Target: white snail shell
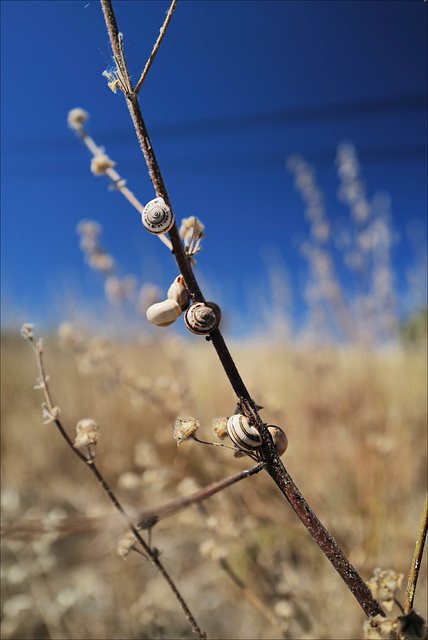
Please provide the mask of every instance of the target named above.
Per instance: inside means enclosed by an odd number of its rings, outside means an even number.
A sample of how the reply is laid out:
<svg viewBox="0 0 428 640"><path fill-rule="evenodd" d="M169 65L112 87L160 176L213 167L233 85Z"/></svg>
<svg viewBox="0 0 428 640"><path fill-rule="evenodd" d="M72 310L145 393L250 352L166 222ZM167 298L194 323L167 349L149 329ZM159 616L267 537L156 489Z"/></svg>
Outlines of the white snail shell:
<svg viewBox="0 0 428 640"><path fill-rule="evenodd" d="M167 298L175 301L179 304L182 311L185 311L189 305L189 298L187 290L184 283L184 277L180 274L174 281L169 288L167 294Z"/></svg>
<svg viewBox="0 0 428 640"><path fill-rule="evenodd" d="M189 307L185 313L184 320L187 328L192 332L199 335L206 335L212 332L218 326L218 320L215 311L207 304L198 302Z"/></svg>
<svg viewBox="0 0 428 640"><path fill-rule="evenodd" d="M148 231L154 234L163 234L170 230L174 223L174 217L172 211L165 202L163 198L159 197L150 201L145 207L142 214L142 220L143 224Z"/></svg>
<svg viewBox="0 0 428 640"><path fill-rule="evenodd" d="M246 416L240 414L236 414L228 418L227 429L229 436L234 444L241 450L244 451L252 452L258 449L261 445L261 438L256 428L250 425Z"/></svg>
<svg viewBox="0 0 428 640"><path fill-rule="evenodd" d="M151 305L146 312L147 319L152 323L158 326L166 327L172 324L182 313L180 306L175 300L170 299Z"/></svg>
<svg viewBox="0 0 428 640"><path fill-rule="evenodd" d="M281 456L284 454L288 447L288 439L284 431L280 428L276 426L272 425L267 425L267 428L270 433L272 437L275 448L278 455Z"/></svg>

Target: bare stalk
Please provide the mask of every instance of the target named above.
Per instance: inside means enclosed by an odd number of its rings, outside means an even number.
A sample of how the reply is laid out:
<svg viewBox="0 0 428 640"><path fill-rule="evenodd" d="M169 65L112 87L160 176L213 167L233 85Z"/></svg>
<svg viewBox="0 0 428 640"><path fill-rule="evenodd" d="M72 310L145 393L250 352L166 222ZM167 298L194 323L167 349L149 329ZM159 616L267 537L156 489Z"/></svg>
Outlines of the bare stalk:
<svg viewBox="0 0 428 640"><path fill-rule="evenodd" d="M257 412L256 405L252 399L238 371L221 333L217 327L207 339L211 340L232 386L245 413L251 422L257 426L262 439L261 456L266 465L266 469L287 499L310 534L337 571L368 617L385 614L356 570L348 561L334 539L328 532L306 502L284 467L275 450L270 434ZM104 14L115 58L119 60L120 71L126 74L122 84L129 109L157 196L162 198L172 208L168 193L149 136L141 111L137 95L133 89L122 46L121 36L118 29L111 0L100 0ZM192 267L181 241L176 222L168 233L173 247L173 253L190 295L195 302L206 302L196 280Z"/></svg>
<svg viewBox="0 0 428 640"><path fill-rule="evenodd" d="M43 415L48 416L48 422L54 422L68 445L81 461L85 463L93 474L115 508L123 518L136 540L143 549L145 554L155 566L167 583L177 599L196 637L201 640L205 639L206 635L201 631L182 596L171 577L159 559L159 554L147 544L111 489L94 462L94 456L89 452L88 458L76 448L59 420L59 409L53 405L48 383L48 378L45 373L41 343L35 342L29 325L24 325L22 334L30 343L35 354L39 373L38 383L37 387L43 390L46 402Z"/></svg>
<svg viewBox="0 0 428 640"><path fill-rule="evenodd" d="M153 61L158 51L165 34L174 11L178 0L173 0L167 15L164 23L160 31L160 33L148 60L146 64L142 74L135 88L135 93L138 94L145 79L147 75Z"/></svg>
<svg viewBox="0 0 428 640"><path fill-rule="evenodd" d="M244 470L232 476L231 476L182 498L172 501L162 506L153 509L140 512L137 517L137 526L143 529L151 528L160 520L168 516L172 515L193 504L197 504L237 482L260 472L264 467L264 463L259 463L248 470Z"/></svg>
<svg viewBox="0 0 428 640"><path fill-rule="evenodd" d="M122 180L120 175L112 167L108 167L103 172L111 181L116 189L122 194L139 213L140 215L143 213L144 207L130 190L126 187L125 180ZM95 142L92 137L88 135L83 124L79 124L81 126L75 127L78 135L94 157L104 156L104 150L99 147ZM172 251L172 246L165 234L159 234L158 238Z"/></svg>
<svg viewBox="0 0 428 640"><path fill-rule="evenodd" d="M427 494L425 502L423 515L411 565L405 599L404 610L405 615L409 614L412 610L416 588L425 544L427 535L428 525L428 492Z"/></svg>

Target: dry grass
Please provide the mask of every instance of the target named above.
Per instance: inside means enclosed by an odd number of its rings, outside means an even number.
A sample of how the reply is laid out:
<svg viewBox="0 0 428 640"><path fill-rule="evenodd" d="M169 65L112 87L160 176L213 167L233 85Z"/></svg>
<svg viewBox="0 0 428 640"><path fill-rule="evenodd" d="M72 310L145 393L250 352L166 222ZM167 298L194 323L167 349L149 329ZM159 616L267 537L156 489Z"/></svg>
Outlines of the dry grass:
<svg viewBox="0 0 428 640"><path fill-rule="evenodd" d="M231 346L237 365L254 399L266 408L261 414L266 421L286 427L290 445L283 461L311 506L367 581L377 566L406 574L400 596L402 600L423 506L426 484L426 349L377 353L346 349L315 351L238 344ZM43 425L40 411L41 391L32 391L37 369L30 349L21 338L3 338L3 524L32 519L34 527L6 537L3 546L3 638L164 638L192 636L171 594L151 565L135 553L125 563L116 553L116 545L125 528L111 516L112 509L88 472L64 445L52 424ZM202 629L212 638L362 638L363 613L267 475L259 474L180 514L161 521L153 530L152 543L161 550L163 560L182 592ZM172 436L174 422L125 383L148 373L160 389L170 415L193 415L201 421L201 438L212 441L211 419L234 412L235 399L213 350L203 341L107 345L91 372L69 352L61 350L56 339L47 337L44 355L54 401L61 408L63 422L71 434L78 419L92 416L101 426L98 465L124 504L136 509L159 505L180 495L180 481L190 478L203 486L250 465L247 459L235 460L229 451L186 442L178 450ZM426 618L426 556L415 601L415 609ZM62 533L38 534L38 518L54 520L64 517ZM127 367L118 377L111 373L111 361ZM231 577L231 572L247 587L245 592ZM152 447L145 461L141 457L148 442ZM190 391L175 388L184 382Z"/></svg>

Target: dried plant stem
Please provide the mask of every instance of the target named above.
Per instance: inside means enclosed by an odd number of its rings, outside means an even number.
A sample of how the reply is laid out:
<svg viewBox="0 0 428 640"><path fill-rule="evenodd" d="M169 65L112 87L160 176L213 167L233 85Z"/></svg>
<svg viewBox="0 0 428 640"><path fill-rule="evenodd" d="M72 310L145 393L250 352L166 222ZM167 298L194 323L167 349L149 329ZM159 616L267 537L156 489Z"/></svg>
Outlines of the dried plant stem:
<svg viewBox="0 0 428 640"><path fill-rule="evenodd" d="M160 31L160 33L148 60L146 64L142 74L135 88L135 93L138 94L145 79L147 75L153 61L159 49L161 43L164 37L170 21L176 6L178 0L173 0L167 15L164 23Z"/></svg>
<svg viewBox="0 0 428 640"><path fill-rule="evenodd" d="M231 579L237 587L241 590L244 595L262 614L279 633L284 634L284 630L278 623L276 616L273 614L271 609L266 606L256 593L244 584L239 578L233 570L226 558L221 558L219 561L220 566Z"/></svg>
<svg viewBox="0 0 428 640"><path fill-rule="evenodd" d="M428 493L427 493L425 502L423 515L417 540L410 570L404 605L404 614L408 615L413 608L414 599L422 558L427 535L428 525Z"/></svg>
<svg viewBox="0 0 428 640"><path fill-rule="evenodd" d="M112 182L116 188L141 215L143 213L144 207L134 195L126 186L124 180L122 181L121 176L112 167L108 167L104 172ZM95 157L104 155L104 150L99 147L92 138L88 134L82 124L77 130L78 135L93 155ZM165 234L159 234L158 237L171 251L172 247L171 243Z"/></svg>
<svg viewBox="0 0 428 640"><path fill-rule="evenodd" d="M168 516L172 515L193 504L197 504L241 480L242 480L258 473L264 468L264 463L259 463L248 470L244 470L232 476L231 476L182 498L172 501L162 506L150 510L146 510L138 514L137 519L137 526L144 529L153 527L158 521Z"/></svg>
<svg viewBox="0 0 428 640"><path fill-rule="evenodd" d="M255 403L251 398L239 373L218 327L208 336L216 350L225 371L246 415L258 427L262 440L262 457L266 464L266 469L287 499L302 522L351 591L368 617L385 614L356 570L348 561L334 539L323 526L306 502L282 464L276 453L269 432L257 412ZM122 47L122 42L116 21L111 0L100 0L104 14L113 52L122 72L127 74L122 84L129 89L124 91L128 106L157 196L162 198L172 208L160 168L155 155L141 111L137 95L133 89ZM173 247L173 253L190 295L195 302L205 302L192 268L181 241L176 222L168 233Z"/></svg>
<svg viewBox="0 0 428 640"><path fill-rule="evenodd" d="M159 554L151 549L142 537L132 520L127 514L99 470L95 465L93 455L86 457L79 450L74 447L72 442L61 423L58 417L52 418L51 421L55 423L61 434L72 451L84 462L93 474L111 502L116 509L123 518L137 541L143 549L145 554L155 566L159 572L166 581L179 603L191 627L194 634L198 639L202 640L207 637L198 626L185 601L172 579L159 559ZM42 351L40 343L36 343L33 338L29 333L23 333L24 337L29 340L35 354L39 373L38 386L43 390L47 406L52 416L57 416L58 412L53 404L44 367Z"/></svg>

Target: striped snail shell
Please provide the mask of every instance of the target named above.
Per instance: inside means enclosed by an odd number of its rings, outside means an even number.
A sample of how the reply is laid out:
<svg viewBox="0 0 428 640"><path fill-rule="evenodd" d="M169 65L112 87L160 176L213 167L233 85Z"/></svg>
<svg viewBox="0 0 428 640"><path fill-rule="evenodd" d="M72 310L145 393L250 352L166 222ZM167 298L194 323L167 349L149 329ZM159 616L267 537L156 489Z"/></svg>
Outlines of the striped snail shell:
<svg viewBox="0 0 428 640"><path fill-rule="evenodd" d="M174 217L172 211L165 202L163 198L159 197L150 201L144 208L142 215L142 221L144 226L150 233L157 234L163 234L170 230L174 223Z"/></svg>
<svg viewBox="0 0 428 640"><path fill-rule="evenodd" d="M175 300L170 299L151 305L146 312L147 319L152 323L158 326L166 327L172 324L182 313L180 306Z"/></svg>
<svg viewBox="0 0 428 640"><path fill-rule="evenodd" d="M186 327L192 332L199 335L206 335L211 333L218 325L218 320L215 311L207 304L199 302L189 307L185 313L184 320Z"/></svg>
<svg viewBox="0 0 428 640"><path fill-rule="evenodd" d="M246 416L240 414L236 414L228 418L227 429L229 436L234 444L242 451L254 452L256 450L261 446L261 438L256 428L250 425Z"/></svg>
<svg viewBox="0 0 428 640"><path fill-rule="evenodd" d="M258 449L261 445L261 438L259 433L256 428L250 425L247 418L241 414L235 414L228 419L227 426L227 431L233 443L242 451L252 453ZM267 425L267 429L271 434L276 451L280 457L284 454L288 446L288 440L284 431L279 427L272 425Z"/></svg>
<svg viewBox="0 0 428 640"><path fill-rule="evenodd" d="M167 294L167 298L171 300L175 300L179 304L182 311L185 311L189 305L189 298L187 290L184 283L184 277L180 274L173 282L169 288Z"/></svg>

